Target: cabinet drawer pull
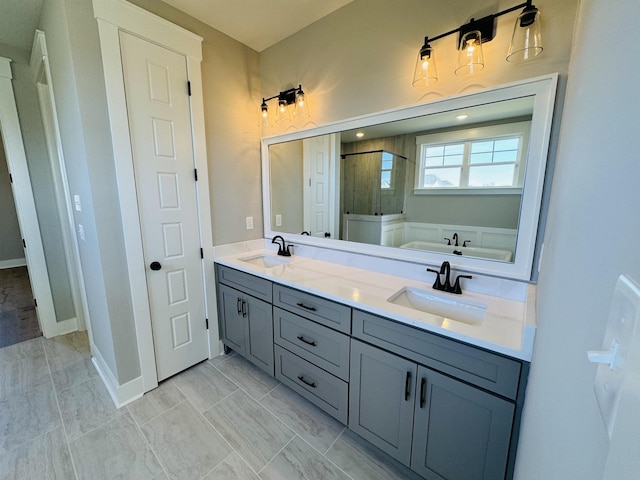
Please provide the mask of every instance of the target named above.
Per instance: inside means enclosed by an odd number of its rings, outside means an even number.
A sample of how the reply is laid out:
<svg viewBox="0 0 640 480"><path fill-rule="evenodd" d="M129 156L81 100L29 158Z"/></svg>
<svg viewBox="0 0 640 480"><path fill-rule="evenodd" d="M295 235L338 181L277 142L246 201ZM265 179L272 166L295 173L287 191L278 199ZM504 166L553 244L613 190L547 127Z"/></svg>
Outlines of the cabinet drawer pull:
<svg viewBox="0 0 640 480"><path fill-rule="evenodd" d="M297 305L298 306L307 310L312 311L316 311L316 308L312 306L306 305L302 302L298 302Z"/></svg>
<svg viewBox="0 0 640 480"><path fill-rule="evenodd" d="M315 388L316 388L316 386L315 382L311 382L305 379L303 375L301 375L297 377L300 381L310 387Z"/></svg>
<svg viewBox="0 0 640 480"><path fill-rule="evenodd" d="M239 316L242 312L242 306L241 308L242 301L240 297L237 297L237 312Z"/></svg>
<svg viewBox="0 0 640 480"><path fill-rule="evenodd" d="M406 374L405 389L405 401L408 401L410 396L411 378L411 372L407 372Z"/></svg>
<svg viewBox="0 0 640 480"><path fill-rule="evenodd" d="M242 303L242 314L243 318L246 317L247 313L247 309L246 308L247 302L243 300Z"/></svg>
<svg viewBox="0 0 640 480"><path fill-rule="evenodd" d="M427 383L426 378L423 377L421 380L420 402L420 408L424 408L426 401L426 387Z"/></svg>
<svg viewBox="0 0 640 480"><path fill-rule="evenodd" d="M301 336L297 336L297 339L301 341L306 344L314 347L317 346L316 342L311 340L306 339L304 336L300 335Z"/></svg>

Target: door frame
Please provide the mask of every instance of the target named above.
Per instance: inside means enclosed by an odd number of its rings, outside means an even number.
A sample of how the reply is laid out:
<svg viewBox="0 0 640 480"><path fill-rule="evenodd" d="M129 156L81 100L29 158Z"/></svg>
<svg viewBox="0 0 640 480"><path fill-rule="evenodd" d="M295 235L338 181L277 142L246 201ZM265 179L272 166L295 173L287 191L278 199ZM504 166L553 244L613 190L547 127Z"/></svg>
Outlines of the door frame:
<svg viewBox="0 0 640 480"><path fill-rule="evenodd" d="M202 264L203 269L205 312L209 321L209 359L220 354L216 302L214 290L214 271L208 177L201 70L203 38L124 0L93 0L94 15L97 20L104 73L111 133L128 270L143 388L144 393L158 386L157 378L151 319L135 180L120 49L119 31L121 30L178 53L186 57L188 78L191 83L191 94L190 98L192 137L195 167L198 171L197 194L198 212L204 258Z"/></svg>
<svg viewBox="0 0 640 480"><path fill-rule="evenodd" d="M86 320L89 316L77 238L75 234L75 224L71 201L71 195L66 174L66 168L60 133L59 125L45 36L44 32L36 30L30 61L30 66L38 97L51 170L55 195L57 203L56 208L59 217L62 233L63 244L75 313L75 317L58 323L58 335L78 330L85 330L91 327Z"/></svg>
<svg viewBox="0 0 640 480"><path fill-rule="evenodd" d="M13 194L21 235L26 245L25 252L25 257L30 278L33 296L37 301L36 310L39 323L44 336L48 338L57 335L56 324L56 317L42 240L29 173L12 83L11 60L0 56L0 125L8 169L10 174Z"/></svg>

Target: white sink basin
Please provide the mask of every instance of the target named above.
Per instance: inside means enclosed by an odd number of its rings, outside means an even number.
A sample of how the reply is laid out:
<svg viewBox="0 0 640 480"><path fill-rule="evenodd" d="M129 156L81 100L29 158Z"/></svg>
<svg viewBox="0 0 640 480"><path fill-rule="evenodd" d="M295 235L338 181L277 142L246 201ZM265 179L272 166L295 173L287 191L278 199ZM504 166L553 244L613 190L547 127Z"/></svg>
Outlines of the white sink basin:
<svg viewBox="0 0 640 480"><path fill-rule="evenodd" d="M239 259L241 261L255 265L260 267L269 268L279 266L288 263L291 258L279 257L273 255L265 254L260 254L248 257Z"/></svg>
<svg viewBox="0 0 640 480"><path fill-rule="evenodd" d="M388 302L446 318L452 320L475 325L482 323L488 308L486 304L479 302L459 297L458 295L425 290L412 287L404 287L387 299Z"/></svg>

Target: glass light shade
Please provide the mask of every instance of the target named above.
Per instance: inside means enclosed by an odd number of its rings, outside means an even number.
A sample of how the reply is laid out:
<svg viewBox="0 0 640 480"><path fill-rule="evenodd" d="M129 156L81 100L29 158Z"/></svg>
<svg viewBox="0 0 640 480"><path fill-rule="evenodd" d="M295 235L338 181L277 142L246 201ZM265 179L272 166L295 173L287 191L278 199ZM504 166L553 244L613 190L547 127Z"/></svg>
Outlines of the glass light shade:
<svg viewBox="0 0 640 480"><path fill-rule="evenodd" d="M416 63L412 85L416 87L424 87L435 84L438 80L437 70L436 66L435 55L433 48L426 44L421 49L418 55Z"/></svg>
<svg viewBox="0 0 640 480"><path fill-rule="evenodd" d="M454 72L457 75L468 75L476 73L480 71L484 68L484 63L482 49L481 33L478 31L472 31L465 34L460 41L460 47L458 55L458 66Z"/></svg>
<svg viewBox="0 0 640 480"><path fill-rule="evenodd" d="M308 100L306 96L303 91L300 90L296 92L296 100L294 112L294 117L299 118L306 118L310 117L309 107L308 104Z"/></svg>
<svg viewBox="0 0 640 480"><path fill-rule="evenodd" d="M531 7L526 7L515 22L512 38L507 55L506 60L510 62L524 62L532 59L542 53L543 49L542 42L540 15L536 7L532 5Z"/></svg>
<svg viewBox="0 0 640 480"><path fill-rule="evenodd" d="M278 106L276 112L276 122L289 122L290 120L290 116L288 107L285 101L279 101Z"/></svg>

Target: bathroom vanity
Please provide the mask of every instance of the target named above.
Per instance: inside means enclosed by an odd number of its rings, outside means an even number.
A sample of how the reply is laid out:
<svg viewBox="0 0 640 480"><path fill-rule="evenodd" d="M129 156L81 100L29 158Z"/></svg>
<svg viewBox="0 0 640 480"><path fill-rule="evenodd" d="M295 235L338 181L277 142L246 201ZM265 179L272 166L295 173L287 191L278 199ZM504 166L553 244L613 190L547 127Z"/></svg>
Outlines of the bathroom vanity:
<svg viewBox="0 0 640 480"><path fill-rule="evenodd" d="M293 257L276 256L268 239L215 254L220 328L223 345L236 351L388 454L429 480L511 480L535 332L534 305L535 258L541 256L541 203L558 76L553 74L261 139L264 239L277 238L295 244ZM433 290L433 268L442 264L463 278L461 295ZM510 170L504 180L470 181L473 168L503 168L508 162ZM445 183L438 175L455 163L461 165L458 176ZM445 144L462 155L456 160L440 159ZM483 158L463 157L477 147Z"/></svg>
<svg viewBox="0 0 640 480"><path fill-rule="evenodd" d="M223 257L216 260L219 320L222 342L360 435L427 479L511 479L535 327L524 302L467 292L461 296L443 293L435 301L452 300L454 304L484 307L480 320L461 314L460 321L423 311L393 299L407 288L430 293L432 284L297 255L286 259L266 250Z"/></svg>

